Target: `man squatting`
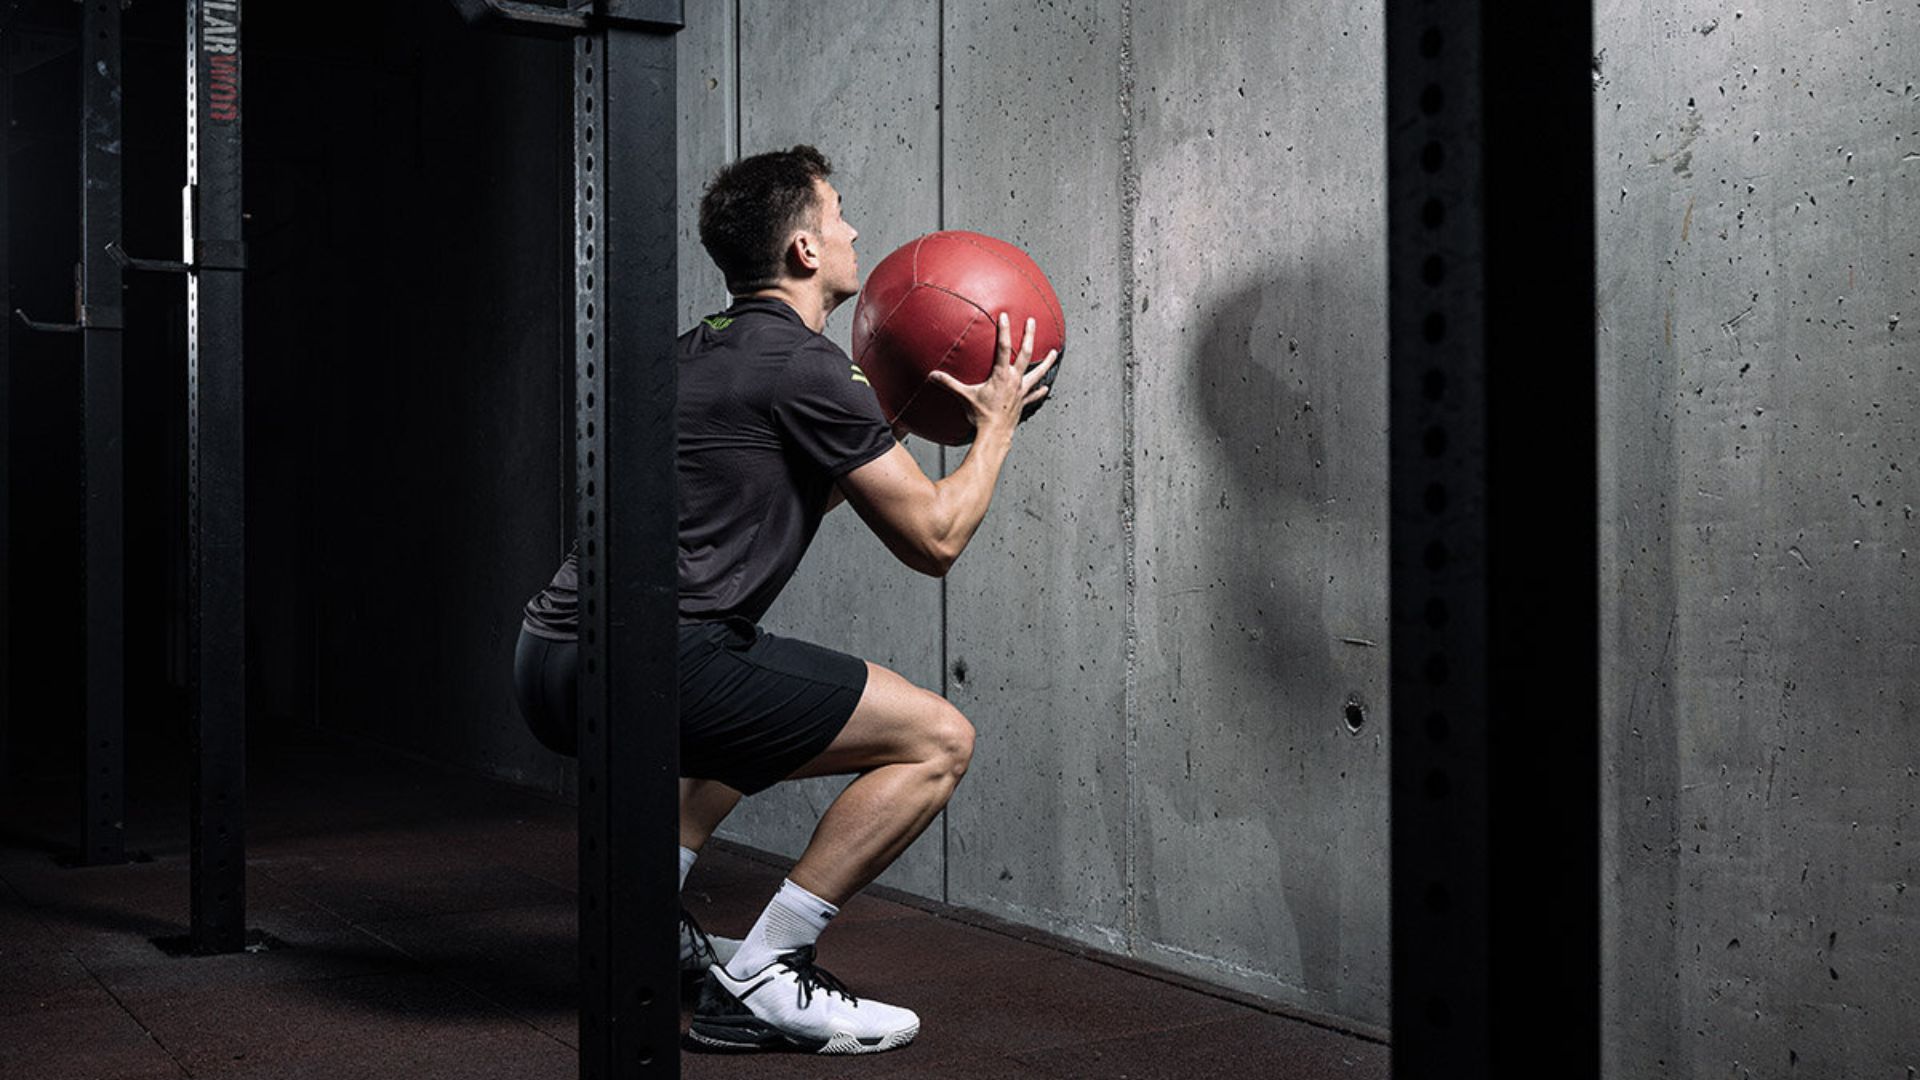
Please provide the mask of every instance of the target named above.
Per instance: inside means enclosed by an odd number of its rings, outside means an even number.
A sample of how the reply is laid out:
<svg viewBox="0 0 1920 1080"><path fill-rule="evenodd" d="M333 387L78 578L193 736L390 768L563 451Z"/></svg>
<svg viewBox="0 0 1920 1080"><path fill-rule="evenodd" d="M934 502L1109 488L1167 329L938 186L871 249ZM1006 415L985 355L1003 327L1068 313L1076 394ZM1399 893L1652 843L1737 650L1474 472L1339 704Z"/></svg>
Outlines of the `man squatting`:
<svg viewBox="0 0 1920 1080"><path fill-rule="evenodd" d="M825 514L845 500L897 558L921 573L943 576L970 541L987 510L1023 408L1049 392L1041 381L1058 355L1032 363L1032 321L1017 352L1006 314L998 316L996 361L986 381L968 386L939 371L933 377L965 402L976 433L963 461L948 477L931 480L899 441L857 365L822 333L829 314L861 288L855 241L824 155L806 145L746 158L720 170L702 196L700 240L725 277L733 303L678 338L680 853L681 886L702 845L741 798L784 780L849 773L856 777L823 814L805 851L743 940L708 936L682 910L682 970L706 972L689 1034L699 1043L735 1049L800 1049L824 1053L870 1053L904 1046L918 1034L919 1017L907 1009L857 997L815 962L815 943L841 906L902 854L947 803L970 762L975 730L953 704L884 667L810 643L768 633L757 625L793 574ZM570 553L547 587L527 603L514 662L519 706L543 744L562 753L575 752L577 646L576 555Z"/></svg>

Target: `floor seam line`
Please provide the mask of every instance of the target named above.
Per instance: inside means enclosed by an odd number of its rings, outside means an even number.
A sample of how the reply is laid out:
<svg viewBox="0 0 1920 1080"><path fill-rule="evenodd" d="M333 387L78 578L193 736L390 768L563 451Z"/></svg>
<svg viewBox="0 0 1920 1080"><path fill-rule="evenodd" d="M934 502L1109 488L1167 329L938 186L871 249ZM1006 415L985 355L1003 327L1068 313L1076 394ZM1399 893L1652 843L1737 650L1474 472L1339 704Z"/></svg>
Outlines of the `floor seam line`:
<svg viewBox="0 0 1920 1080"><path fill-rule="evenodd" d="M1037 1054L1066 1049L1090 1048L1149 1035L1163 1034L1223 1023L1236 1022L1234 1017L1218 1017L1212 1019L1177 1023L1160 1026L1137 1027L1123 1034L1104 1036L1086 1040L1067 1040L1042 1044L1013 1051L1005 1051L1002 1056L1018 1060L1021 1055Z"/></svg>

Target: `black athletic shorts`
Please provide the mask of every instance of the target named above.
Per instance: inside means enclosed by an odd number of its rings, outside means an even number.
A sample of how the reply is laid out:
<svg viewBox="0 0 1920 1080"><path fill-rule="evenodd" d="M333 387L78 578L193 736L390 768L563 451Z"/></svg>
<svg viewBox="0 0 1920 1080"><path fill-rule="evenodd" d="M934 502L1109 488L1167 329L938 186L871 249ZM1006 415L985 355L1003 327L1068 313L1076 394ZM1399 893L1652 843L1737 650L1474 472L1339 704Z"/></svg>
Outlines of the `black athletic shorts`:
<svg viewBox="0 0 1920 1080"><path fill-rule="evenodd" d="M823 752L844 727L865 688L868 668L860 659L799 640L770 634L744 618L679 626L680 775L718 781L752 795L785 778ZM514 680L517 703L537 739L550 750L571 756L577 753L577 642L541 638L522 629L515 651Z"/></svg>

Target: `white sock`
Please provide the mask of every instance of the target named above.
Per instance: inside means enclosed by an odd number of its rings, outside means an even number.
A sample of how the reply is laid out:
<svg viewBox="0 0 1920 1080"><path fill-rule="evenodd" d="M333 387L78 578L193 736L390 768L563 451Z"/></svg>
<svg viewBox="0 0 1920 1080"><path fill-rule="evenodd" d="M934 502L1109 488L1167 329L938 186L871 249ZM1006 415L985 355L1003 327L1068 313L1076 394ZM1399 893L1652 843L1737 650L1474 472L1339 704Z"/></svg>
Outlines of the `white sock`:
<svg viewBox="0 0 1920 1080"><path fill-rule="evenodd" d="M697 858L697 852L684 846L679 847L679 886L683 890L689 873Z"/></svg>
<svg viewBox="0 0 1920 1080"><path fill-rule="evenodd" d="M735 978L746 978L763 969L781 956L802 947L815 944L828 923L839 911L838 907L816 896L788 879L772 899L749 933L736 954L726 965L726 971Z"/></svg>

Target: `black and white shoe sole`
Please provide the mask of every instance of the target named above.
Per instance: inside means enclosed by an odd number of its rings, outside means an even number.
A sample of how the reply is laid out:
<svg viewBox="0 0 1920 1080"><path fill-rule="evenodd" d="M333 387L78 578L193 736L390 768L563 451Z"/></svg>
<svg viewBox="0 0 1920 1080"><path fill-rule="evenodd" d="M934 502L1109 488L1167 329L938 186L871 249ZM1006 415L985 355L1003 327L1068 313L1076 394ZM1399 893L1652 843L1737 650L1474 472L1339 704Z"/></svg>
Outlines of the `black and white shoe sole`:
<svg viewBox="0 0 1920 1080"><path fill-rule="evenodd" d="M782 1031L756 1017L696 1018L689 1029L689 1037L698 1044L712 1048L734 1051L796 1051L810 1053L841 1055L875 1053L904 1047L918 1035L918 1025L883 1035L863 1038L842 1032L823 1040L800 1037Z"/></svg>

